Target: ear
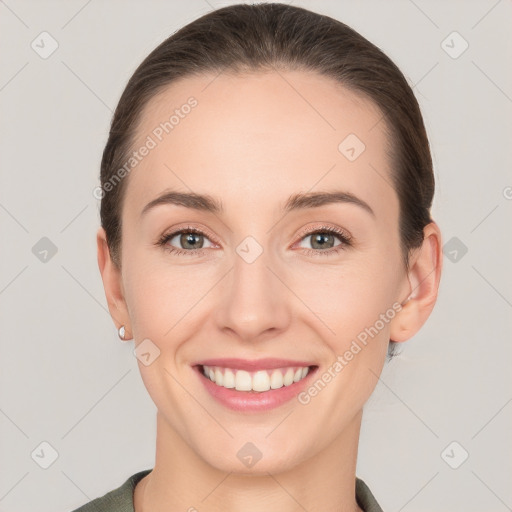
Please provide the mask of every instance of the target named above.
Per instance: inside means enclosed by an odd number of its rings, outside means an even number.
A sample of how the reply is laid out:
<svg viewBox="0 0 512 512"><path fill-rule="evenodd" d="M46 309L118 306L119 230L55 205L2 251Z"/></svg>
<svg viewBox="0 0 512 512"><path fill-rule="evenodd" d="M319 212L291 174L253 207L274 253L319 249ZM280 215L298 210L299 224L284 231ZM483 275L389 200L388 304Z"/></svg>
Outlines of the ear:
<svg viewBox="0 0 512 512"><path fill-rule="evenodd" d="M124 295L121 272L112 260L106 237L105 229L101 226L97 232L97 254L98 264L102 279L108 306L112 319L113 319L117 329L124 325L126 334L125 340L131 339L131 333L130 318Z"/></svg>
<svg viewBox="0 0 512 512"><path fill-rule="evenodd" d="M421 246L412 253L410 261L410 269L408 273L408 281L405 292L407 300L403 303L403 307L393 319L390 326L390 340L397 342L402 342L408 340L416 334L429 317L436 303L442 267L442 241L440 229L434 221L424 227L424 240Z"/></svg>

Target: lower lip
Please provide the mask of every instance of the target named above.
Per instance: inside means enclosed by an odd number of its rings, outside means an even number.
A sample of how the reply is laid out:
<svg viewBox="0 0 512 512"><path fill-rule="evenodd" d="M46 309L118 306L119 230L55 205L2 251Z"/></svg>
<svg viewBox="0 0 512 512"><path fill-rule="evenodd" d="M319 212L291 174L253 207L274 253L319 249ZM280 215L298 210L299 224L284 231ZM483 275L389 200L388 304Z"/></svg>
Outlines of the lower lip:
<svg viewBox="0 0 512 512"><path fill-rule="evenodd" d="M313 375L319 367L311 367L307 375L303 379L288 386L283 386L277 389L260 392L237 391L233 388L229 389L216 384L204 375L200 366L196 366L195 369L208 392L219 402L223 405L233 410L241 412L254 412L267 411L275 408L291 400L295 397L308 385L312 375Z"/></svg>

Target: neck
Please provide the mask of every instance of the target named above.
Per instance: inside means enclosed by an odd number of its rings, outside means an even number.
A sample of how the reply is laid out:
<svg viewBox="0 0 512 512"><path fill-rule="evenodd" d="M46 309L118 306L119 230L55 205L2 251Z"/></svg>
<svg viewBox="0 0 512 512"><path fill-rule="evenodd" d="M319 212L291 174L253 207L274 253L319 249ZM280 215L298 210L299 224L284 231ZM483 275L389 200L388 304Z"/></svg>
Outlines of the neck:
<svg viewBox="0 0 512 512"><path fill-rule="evenodd" d="M255 512L263 510L267 512L295 512L299 510L330 512L362 512L355 500L355 475L358 443L362 414L361 410L337 438L326 448L287 471L253 475L221 471L205 462L190 447L170 426L162 415L157 414L157 447L154 470L137 484L134 495L135 512L193 511L210 512Z"/></svg>

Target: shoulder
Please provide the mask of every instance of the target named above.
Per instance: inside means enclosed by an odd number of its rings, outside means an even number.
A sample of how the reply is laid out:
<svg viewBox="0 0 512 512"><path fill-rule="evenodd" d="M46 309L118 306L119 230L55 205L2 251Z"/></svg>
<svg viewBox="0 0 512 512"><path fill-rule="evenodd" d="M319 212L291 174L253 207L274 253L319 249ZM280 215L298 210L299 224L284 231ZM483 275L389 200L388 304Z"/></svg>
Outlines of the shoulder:
<svg viewBox="0 0 512 512"><path fill-rule="evenodd" d="M383 512L382 508L381 508L376 499L367 485L362 479L356 477L356 499L358 504L364 512Z"/></svg>
<svg viewBox="0 0 512 512"><path fill-rule="evenodd" d="M131 476L119 487L111 491L100 497L94 499L71 512L134 512L133 501L133 493L136 485L141 479L152 471L152 469L148 469L139 472Z"/></svg>

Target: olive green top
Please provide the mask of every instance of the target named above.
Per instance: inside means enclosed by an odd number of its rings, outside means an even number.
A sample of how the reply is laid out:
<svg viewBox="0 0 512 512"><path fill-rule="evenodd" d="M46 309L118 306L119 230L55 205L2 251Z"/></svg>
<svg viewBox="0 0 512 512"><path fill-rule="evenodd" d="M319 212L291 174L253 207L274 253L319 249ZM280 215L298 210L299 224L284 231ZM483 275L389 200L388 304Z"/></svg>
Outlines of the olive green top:
<svg viewBox="0 0 512 512"><path fill-rule="evenodd" d="M109 492L103 496L95 499L75 510L72 512L134 512L133 497L133 493L136 485L141 479L153 470L149 469L137 473L128 478L120 487ZM367 485L360 479L356 477L356 498L358 505L362 508L364 512L383 512Z"/></svg>

